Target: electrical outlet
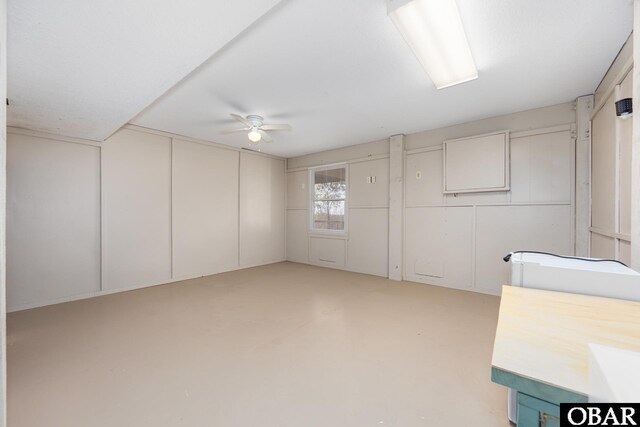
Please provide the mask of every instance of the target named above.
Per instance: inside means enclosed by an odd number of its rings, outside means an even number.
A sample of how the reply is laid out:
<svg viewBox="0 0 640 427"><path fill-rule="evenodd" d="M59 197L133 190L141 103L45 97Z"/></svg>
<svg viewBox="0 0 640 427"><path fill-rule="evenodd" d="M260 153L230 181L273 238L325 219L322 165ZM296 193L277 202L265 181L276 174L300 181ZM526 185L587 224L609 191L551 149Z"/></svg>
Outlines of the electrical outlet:
<svg viewBox="0 0 640 427"><path fill-rule="evenodd" d="M416 171L415 178L416 176L416 180L420 180L422 176L421 171Z"/></svg>

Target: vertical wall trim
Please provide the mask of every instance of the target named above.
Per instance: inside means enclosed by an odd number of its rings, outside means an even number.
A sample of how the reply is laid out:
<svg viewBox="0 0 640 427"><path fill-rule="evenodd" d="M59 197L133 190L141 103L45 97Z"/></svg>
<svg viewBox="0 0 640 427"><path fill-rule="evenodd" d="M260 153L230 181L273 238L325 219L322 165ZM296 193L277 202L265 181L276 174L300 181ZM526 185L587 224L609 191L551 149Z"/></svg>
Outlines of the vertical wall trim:
<svg viewBox="0 0 640 427"><path fill-rule="evenodd" d="M4 100L7 95L7 17L7 0L0 0L0 98L2 106L0 108L0 227L0 427L4 427L6 423L6 308L6 136L6 104Z"/></svg>
<svg viewBox="0 0 640 427"><path fill-rule="evenodd" d="M570 193L571 213L570 217L571 239L571 250L573 251L572 255L576 255L576 215L575 216L576 210L576 150L577 138L576 125L575 123L570 126L571 137L570 138L570 157L571 161L570 168Z"/></svg>
<svg viewBox="0 0 640 427"><path fill-rule="evenodd" d="M620 120L616 118L615 125L615 165L614 188L614 233L620 233L620 201L621 197L620 192L620 167L621 161L620 157L621 153L621 124ZM620 240L616 237L614 240L614 256L616 260L620 260ZM620 100L620 84L616 84L614 91L614 100Z"/></svg>
<svg viewBox="0 0 640 427"><path fill-rule="evenodd" d="M100 270L99 274L100 278L100 290L104 291L104 277L105 271L103 259L105 251L104 246L104 237L105 233L104 228L104 189L104 182L103 173L104 169L103 150L103 145L98 148L99 152L100 165L99 166L99 204L100 202L99 211L100 219L99 217L100 239L99 243L100 259L99 266Z"/></svg>
<svg viewBox="0 0 640 427"><path fill-rule="evenodd" d="M631 267L636 270L640 270L640 118L640 114L636 113L633 122L632 157L632 163L631 174L632 178L631 193ZM640 0L635 0L634 3L633 60L634 64L640 63ZM640 105L640 67L633 67L633 103L637 109Z"/></svg>
<svg viewBox="0 0 640 427"><path fill-rule="evenodd" d="M237 231L237 266L240 267L241 265L241 220L242 216L241 211L241 199L240 195L241 189L242 161L242 157L243 153L239 151L238 156L238 160L237 189L238 187L237 196L237 210L238 214Z"/></svg>
<svg viewBox="0 0 640 427"><path fill-rule="evenodd" d="M404 200L403 196L404 188L403 182L404 176L404 135L395 135L390 137L389 180L389 253L388 275L389 279L399 281L403 279L403 211Z"/></svg>
<svg viewBox="0 0 640 427"><path fill-rule="evenodd" d="M575 150L575 256L589 256L590 248L590 235L589 228L591 224L591 123L590 118L593 110L594 102L593 94L577 98L576 105L576 114L577 128Z"/></svg>
<svg viewBox="0 0 640 427"><path fill-rule="evenodd" d="M173 201L174 195L174 169L175 171L174 162L174 142L175 138L171 137L170 140L170 193L169 197L170 205L170 219L169 223L170 229L170 276L172 279L175 278L174 271L174 258L175 260L174 241L175 236L174 227L174 205Z"/></svg>
<svg viewBox="0 0 640 427"><path fill-rule="evenodd" d="M472 232L471 255L471 265L472 269L471 280L471 287L473 290L476 286L477 266L476 256L477 250L477 205L473 205L472 212ZM510 190L508 194L511 194Z"/></svg>

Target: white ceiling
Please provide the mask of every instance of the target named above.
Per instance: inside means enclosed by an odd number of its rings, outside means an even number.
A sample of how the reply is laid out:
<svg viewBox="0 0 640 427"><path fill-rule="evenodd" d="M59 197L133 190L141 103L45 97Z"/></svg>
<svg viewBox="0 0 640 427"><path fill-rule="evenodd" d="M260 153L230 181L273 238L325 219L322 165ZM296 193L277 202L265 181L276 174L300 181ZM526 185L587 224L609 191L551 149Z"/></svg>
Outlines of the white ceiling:
<svg viewBox="0 0 640 427"><path fill-rule="evenodd" d="M102 141L230 41L276 4L280 0L191 0L187 1L125 0L92 1L88 0L8 0L8 94L11 104L8 110L9 125Z"/></svg>
<svg viewBox="0 0 640 427"><path fill-rule="evenodd" d="M583 94L592 93L632 29L632 0L457 0L479 74L478 80L437 91L386 14L386 0L285 0L220 50L221 45L277 2L264 0L198 2L189 8L149 0L130 2L91 2L90 7L80 0L49 2L42 0L10 0L9 63L10 124L81 137L104 137L138 113L166 89L203 61L207 51L213 56L131 121L138 125L239 147L248 147L247 135L222 136L220 131L237 127L228 113L263 115L267 122L292 124L293 132L273 132L274 142L263 146L265 152L288 157L385 138L393 134L414 132L522 110L570 101ZM162 18L140 18L141 11L160 9ZM251 18L243 21L237 13L255 3ZM127 10L126 17L112 13L116 9Z"/></svg>

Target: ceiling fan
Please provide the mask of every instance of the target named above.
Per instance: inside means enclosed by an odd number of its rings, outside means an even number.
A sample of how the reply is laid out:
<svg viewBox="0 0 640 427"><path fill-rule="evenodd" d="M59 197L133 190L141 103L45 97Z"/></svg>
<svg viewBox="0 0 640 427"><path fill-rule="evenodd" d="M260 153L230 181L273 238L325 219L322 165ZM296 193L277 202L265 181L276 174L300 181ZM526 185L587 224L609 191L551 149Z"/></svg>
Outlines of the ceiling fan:
<svg viewBox="0 0 640 427"><path fill-rule="evenodd" d="M236 114L229 114L235 119L245 125L247 127L220 132L223 134L229 134L239 132L248 132L248 138L251 143L259 143L260 141L269 142L274 141L266 131L289 131L293 128L287 124L267 124L263 123L263 117L256 115L249 115L245 118Z"/></svg>

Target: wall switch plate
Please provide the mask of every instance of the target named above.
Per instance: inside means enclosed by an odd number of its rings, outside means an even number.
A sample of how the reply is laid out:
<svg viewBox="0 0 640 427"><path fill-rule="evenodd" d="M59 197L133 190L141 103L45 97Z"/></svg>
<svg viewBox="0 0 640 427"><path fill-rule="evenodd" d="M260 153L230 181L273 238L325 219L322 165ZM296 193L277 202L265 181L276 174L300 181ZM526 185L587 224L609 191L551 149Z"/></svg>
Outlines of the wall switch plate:
<svg viewBox="0 0 640 427"><path fill-rule="evenodd" d="M372 176L372 183L376 183L376 176Z"/></svg>
<svg viewBox="0 0 640 427"><path fill-rule="evenodd" d="M415 176L417 180L420 180L422 176L421 171L416 171Z"/></svg>
<svg viewBox="0 0 640 427"><path fill-rule="evenodd" d="M367 183L370 183L368 184L372 183L372 178L371 176L367 176Z"/></svg>
<svg viewBox="0 0 640 427"><path fill-rule="evenodd" d="M301 189L305 189L306 185L307 184L303 183L301 185Z"/></svg>

